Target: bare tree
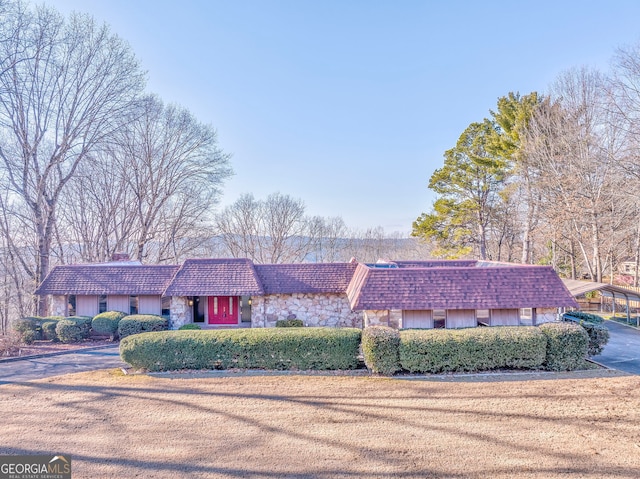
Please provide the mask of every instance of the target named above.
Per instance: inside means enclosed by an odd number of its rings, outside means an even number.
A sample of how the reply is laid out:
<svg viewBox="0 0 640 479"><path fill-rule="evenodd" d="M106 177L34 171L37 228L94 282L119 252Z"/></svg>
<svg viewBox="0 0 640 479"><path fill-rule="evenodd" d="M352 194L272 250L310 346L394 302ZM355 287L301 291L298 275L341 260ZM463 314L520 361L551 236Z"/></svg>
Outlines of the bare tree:
<svg viewBox="0 0 640 479"><path fill-rule="evenodd" d="M90 17L74 14L66 21L54 11L44 6L32 11L17 2L12 12L14 22L0 23L0 37L6 36L5 28L15 28L16 23L21 26L21 33L0 44L0 165L4 187L11 191L16 207L10 214L19 215L18 208L26 207L35 232L34 241L37 245L34 265L26 270L35 285L49 272L59 199L78 167L96 146L120 127L121 119L127 117L132 102L143 86L143 76L134 57L126 43L110 33L108 27L98 25ZM41 314L45 314L46 306L42 300L38 309ZM23 260L25 265L31 261Z"/></svg>
<svg viewBox="0 0 640 479"><path fill-rule="evenodd" d="M114 251L130 250L137 259L151 262L178 261L211 235L210 211L218 199L222 182L230 175L228 156L219 149L215 129L200 123L185 109L174 106L165 106L156 96L149 96L140 101L132 119L112 137L108 147L96 153L95 161L79 169L67 192L64 214L68 224L82 224L70 243L80 245L83 259L91 261L110 257Z"/></svg>
<svg viewBox="0 0 640 479"><path fill-rule="evenodd" d="M222 240L228 251L233 257L246 257L260 263L283 263L304 261L311 250L312 244L309 228L309 222L305 215L305 207L303 201L278 193L273 193L264 200L257 200L250 194L243 195L233 204L227 207L216 216L215 223Z"/></svg>

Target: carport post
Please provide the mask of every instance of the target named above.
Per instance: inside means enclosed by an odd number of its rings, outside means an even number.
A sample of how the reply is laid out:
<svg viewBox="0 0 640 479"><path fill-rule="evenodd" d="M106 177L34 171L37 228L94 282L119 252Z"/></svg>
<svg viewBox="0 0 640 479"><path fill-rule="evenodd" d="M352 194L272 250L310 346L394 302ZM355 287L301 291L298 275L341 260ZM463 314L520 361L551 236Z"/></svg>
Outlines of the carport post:
<svg viewBox="0 0 640 479"><path fill-rule="evenodd" d="M624 294L626 301L626 309L627 323L630 323L630 313L629 302L629 298L627 294Z"/></svg>
<svg viewBox="0 0 640 479"><path fill-rule="evenodd" d="M612 290L611 295L612 293L612 310L613 316L611 317L615 318L616 314L616 307L615 294Z"/></svg>

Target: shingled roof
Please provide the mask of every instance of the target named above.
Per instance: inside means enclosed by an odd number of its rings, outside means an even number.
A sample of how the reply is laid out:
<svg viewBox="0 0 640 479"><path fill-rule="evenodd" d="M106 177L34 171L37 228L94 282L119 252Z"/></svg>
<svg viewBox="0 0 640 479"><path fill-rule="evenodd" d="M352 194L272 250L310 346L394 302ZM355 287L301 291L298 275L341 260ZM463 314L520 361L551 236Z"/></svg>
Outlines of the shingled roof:
<svg viewBox="0 0 640 479"><path fill-rule="evenodd" d="M307 263L305 264L281 264L255 265L256 271L261 281L265 294L319 293L344 293L351 279L356 268L356 263Z"/></svg>
<svg viewBox="0 0 640 479"><path fill-rule="evenodd" d="M527 266L523 265L492 267L414 267L378 268L360 264L356 270L346 292L353 310L375 310L396 309L415 310L438 309L511 309L527 307L577 307L575 300L552 268L547 266Z"/></svg>
<svg viewBox="0 0 640 479"><path fill-rule="evenodd" d="M107 263L103 264L87 264L55 266L34 293L39 294L67 295L71 294L88 295L161 295L168 285L179 267L175 265L144 265L132 263L121 264L115 263Z"/></svg>
<svg viewBox="0 0 640 479"><path fill-rule="evenodd" d="M174 279L165 291L165 296L225 296L262 295L264 292L251 260L247 259L187 259L177 272Z"/></svg>

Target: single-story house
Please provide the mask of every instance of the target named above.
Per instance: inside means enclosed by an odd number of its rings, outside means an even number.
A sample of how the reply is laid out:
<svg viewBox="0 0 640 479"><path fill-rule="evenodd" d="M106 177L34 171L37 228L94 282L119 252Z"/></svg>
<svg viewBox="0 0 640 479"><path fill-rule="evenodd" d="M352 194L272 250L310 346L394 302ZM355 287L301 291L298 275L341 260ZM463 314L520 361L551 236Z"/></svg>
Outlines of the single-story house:
<svg viewBox="0 0 640 479"><path fill-rule="evenodd" d="M551 267L467 260L400 261L369 264L353 261L346 263L255 264L250 259L189 259L180 265L143 265L125 259L108 263L55 266L35 292L39 295L49 295L51 315L94 315L100 312L114 310L130 313L162 314L168 317L172 330L190 322L209 327L271 327L280 319L301 319L308 326L341 326L358 327L379 324L400 328L454 328L503 325L536 324L556 319L559 308L578 307L576 301Z"/></svg>

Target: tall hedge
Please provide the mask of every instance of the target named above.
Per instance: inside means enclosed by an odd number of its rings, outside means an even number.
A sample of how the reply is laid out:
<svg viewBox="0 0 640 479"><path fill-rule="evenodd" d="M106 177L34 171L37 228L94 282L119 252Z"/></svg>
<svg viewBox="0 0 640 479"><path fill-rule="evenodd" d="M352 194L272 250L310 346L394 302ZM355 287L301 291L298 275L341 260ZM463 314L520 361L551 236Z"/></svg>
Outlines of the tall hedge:
<svg viewBox="0 0 640 479"><path fill-rule="evenodd" d="M187 369L219 369L240 368L244 369L309 370L353 369L357 367L361 333L360 329L350 328L266 328L254 329L188 331L170 331L138 334L126 337L120 343L121 358L134 367L157 371Z"/></svg>
<svg viewBox="0 0 640 479"><path fill-rule="evenodd" d="M406 330L400 332L400 364L402 368L411 372L432 373L463 371L477 371L503 368L526 369L538 369L544 364L546 350L546 337L537 327L511 327L470 328L457 330L452 329Z"/></svg>
<svg viewBox="0 0 640 479"><path fill-rule="evenodd" d="M362 336L362 350L366 366L372 373L387 375L391 375L400 369L399 349L400 345L400 336L398 330L389 327L381 326L372 326L364 329Z"/></svg>
<svg viewBox="0 0 640 479"><path fill-rule="evenodd" d="M580 325L569 322L564 322L560 323L547 323L538 327L547 338L547 342L546 359L544 365L546 369L554 371L563 371L579 369L583 364L588 352L589 337L585 330Z"/></svg>

